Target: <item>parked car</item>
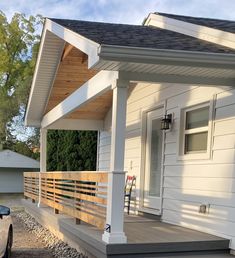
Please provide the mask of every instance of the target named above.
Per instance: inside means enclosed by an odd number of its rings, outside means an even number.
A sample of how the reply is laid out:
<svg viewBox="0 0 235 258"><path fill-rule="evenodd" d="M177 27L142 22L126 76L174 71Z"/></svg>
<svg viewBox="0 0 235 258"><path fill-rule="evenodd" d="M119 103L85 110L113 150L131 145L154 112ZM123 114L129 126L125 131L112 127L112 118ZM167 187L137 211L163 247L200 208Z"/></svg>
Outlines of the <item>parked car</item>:
<svg viewBox="0 0 235 258"><path fill-rule="evenodd" d="M12 219L10 215L10 210L8 207L0 205L0 257L7 258L9 258L11 254L11 249L13 241L13 232Z"/></svg>

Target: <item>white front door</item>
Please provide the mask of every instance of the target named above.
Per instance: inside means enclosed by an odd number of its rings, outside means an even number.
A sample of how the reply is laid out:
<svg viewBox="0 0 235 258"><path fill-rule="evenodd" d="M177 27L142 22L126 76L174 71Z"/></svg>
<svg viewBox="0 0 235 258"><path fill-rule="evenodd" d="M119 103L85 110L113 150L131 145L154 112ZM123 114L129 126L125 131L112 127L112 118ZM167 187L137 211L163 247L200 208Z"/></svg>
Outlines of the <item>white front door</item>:
<svg viewBox="0 0 235 258"><path fill-rule="evenodd" d="M161 128L161 121L163 114L163 108L160 108L153 111L147 112L146 123L145 160L144 173L143 206L151 211L160 213L161 207L161 198L162 170L162 151L163 137L163 133L160 128Z"/></svg>

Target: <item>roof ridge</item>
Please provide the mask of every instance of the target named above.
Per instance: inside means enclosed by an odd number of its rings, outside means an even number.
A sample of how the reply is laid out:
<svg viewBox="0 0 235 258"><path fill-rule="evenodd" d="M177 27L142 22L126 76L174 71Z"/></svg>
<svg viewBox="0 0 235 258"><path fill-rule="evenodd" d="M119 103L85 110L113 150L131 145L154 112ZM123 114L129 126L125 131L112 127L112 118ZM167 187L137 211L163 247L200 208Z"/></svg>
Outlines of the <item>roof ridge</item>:
<svg viewBox="0 0 235 258"><path fill-rule="evenodd" d="M156 14L164 16L180 17L191 18L197 19L201 19L215 21L233 22L235 22L235 20L231 20L219 18L213 18L194 16L187 15L183 15L171 13L158 12L154 12L154 14Z"/></svg>
<svg viewBox="0 0 235 258"><path fill-rule="evenodd" d="M93 21L87 20L73 19L69 19L57 18L53 18L47 17L47 19L57 22L55 21L65 21L78 22L91 23L110 25L119 25L132 26L143 27L143 25L141 24L135 24L119 23L108 22L100 21Z"/></svg>
<svg viewBox="0 0 235 258"><path fill-rule="evenodd" d="M2 149L0 152L10 152L21 156L25 158L27 158L34 161L39 162L39 161L31 157L25 155L16 151L15 151L8 149Z"/></svg>

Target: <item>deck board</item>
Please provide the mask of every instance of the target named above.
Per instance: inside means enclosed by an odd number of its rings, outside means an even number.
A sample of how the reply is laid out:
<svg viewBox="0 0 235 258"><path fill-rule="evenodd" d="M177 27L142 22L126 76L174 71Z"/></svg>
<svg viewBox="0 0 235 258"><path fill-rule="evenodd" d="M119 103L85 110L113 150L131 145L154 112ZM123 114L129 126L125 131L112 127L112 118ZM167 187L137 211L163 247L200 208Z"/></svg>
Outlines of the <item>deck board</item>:
<svg viewBox="0 0 235 258"><path fill-rule="evenodd" d="M116 257L169 257L174 254L181 252L191 258L194 253L203 252L200 256L207 252L213 252L213 254L218 252L223 253L223 256L217 256L222 258L227 251L228 253L229 240L212 235L170 224L161 222L158 220L135 216L125 216L125 222L124 229L127 236L127 243L123 244L107 244L102 241L102 237L103 231L87 224L83 223L79 225L75 225L75 220L68 216L61 214L55 215L52 209L47 207L40 208L28 201L24 201L25 206L27 211L33 215L39 222L50 229L60 232L66 239L71 239L72 244L76 243L92 253L96 257ZM217 257L215 256L203 256L206 257ZM182 254L177 257L184 257Z"/></svg>
<svg viewBox="0 0 235 258"><path fill-rule="evenodd" d="M220 240L223 239L212 235L203 233L198 231L192 230L178 226L173 225L166 223L156 221L154 222L150 222L146 221L148 222L143 222L125 223L125 227L124 227L126 235L127 235L128 243L161 243L168 242L203 241Z"/></svg>

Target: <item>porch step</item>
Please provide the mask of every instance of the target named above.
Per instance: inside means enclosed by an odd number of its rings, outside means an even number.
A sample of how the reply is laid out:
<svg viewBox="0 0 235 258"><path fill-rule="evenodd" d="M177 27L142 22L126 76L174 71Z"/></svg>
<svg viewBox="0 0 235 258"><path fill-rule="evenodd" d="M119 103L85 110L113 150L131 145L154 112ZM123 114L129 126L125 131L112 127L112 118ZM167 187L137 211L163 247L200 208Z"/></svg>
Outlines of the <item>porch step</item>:
<svg viewBox="0 0 235 258"><path fill-rule="evenodd" d="M131 244L127 244L121 245L115 244L111 245L111 244L107 245L107 251L108 257L114 257L116 258L121 257L125 258L126 257L183 257L185 258L188 257L192 258L200 256L200 258L207 257L229 257L229 240L220 240L218 241L203 241L189 242L159 243Z"/></svg>
<svg viewBox="0 0 235 258"><path fill-rule="evenodd" d="M157 254L153 254L145 255L147 254L130 255L124 256L126 255L117 256L113 256L113 257L118 258L122 258L120 257L126 258L130 257L131 258L133 257L140 258L150 257L155 258L231 258L235 257L229 254L230 253L218 252L212 252L214 253L208 252L196 252L198 253L192 252L188 253L184 252L182 253L171 253ZM112 257L112 256L108 256L108 257Z"/></svg>

